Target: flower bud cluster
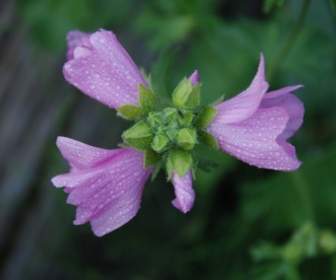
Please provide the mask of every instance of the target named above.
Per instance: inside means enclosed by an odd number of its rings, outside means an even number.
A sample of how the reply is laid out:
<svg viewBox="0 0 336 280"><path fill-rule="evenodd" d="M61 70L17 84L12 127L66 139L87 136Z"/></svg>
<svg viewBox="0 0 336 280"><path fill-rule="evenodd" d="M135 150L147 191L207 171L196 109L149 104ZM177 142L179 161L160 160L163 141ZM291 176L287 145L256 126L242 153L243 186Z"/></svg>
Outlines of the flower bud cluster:
<svg viewBox="0 0 336 280"><path fill-rule="evenodd" d="M202 107L200 103L200 84L193 85L189 79L184 78L173 91L171 101L163 107L158 96L152 90L141 85L139 89L139 102L140 106L127 105L123 106L118 109L118 114L125 119L137 122L122 134L122 138L125 145L144 151L145 157L145 166L155 166L158 168L165 166L169 178L171 178L173 172L177 172L180 176L184 176L188 170L194 170L196 164L193 158L193 152L196 145L202 142L216 148L217 146L216 140L204 130L216 115L215 109L210 107Z"/></svg>

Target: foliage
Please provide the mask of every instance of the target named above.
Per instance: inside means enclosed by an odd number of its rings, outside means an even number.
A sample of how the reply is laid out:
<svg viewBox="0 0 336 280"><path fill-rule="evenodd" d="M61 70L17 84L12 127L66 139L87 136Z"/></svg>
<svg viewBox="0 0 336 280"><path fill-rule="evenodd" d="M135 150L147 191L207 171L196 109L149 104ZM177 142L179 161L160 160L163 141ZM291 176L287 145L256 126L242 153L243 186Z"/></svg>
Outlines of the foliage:
<svg viewBox="0 0 336 280"><path fill-rule="evenodd" d="M259 1L251 1L255 7L248 6L252 12L246 12L245 1L228 1L176 0L124 1L58 0L21 0L18 8L31 31L30 36L36 44L54 54L64 48L66 31L73 28L93 30L99 27L121 31L121 38L132 35L135 41L127 46L138 50L137 59L149 57L146 66L150 69L154 92L167 96L181 78L189 75L196 68L200 71L202 83L202 102L207 103L232 96L246 87L254 74L260 51L265 54L267 65L266 71L272 88L290 84L304 84L304 89L298 94L305 104L306 114L304 126L294 140L304 164L298 172L281 174L248 167L234 159L219 152L200 146L198 163L200 168L196 183L197 201L190 215L182 216L169 206L172 193L164 179L146 188L143 206L138 218L125 227L99 241L92 236L87 227L75 228L71 225L72 214L63 203L57 204L57 213L53 219L54 227L62 237L62 244L50 253L45 249L52 245L40 244L39 255L31 257L42 266L58 265L66 279L223 279L336 279L335 239L336 197L336 116L334 110L336 102L336 47L336 15L328 1L311 1L307 17L292 45L278 63L276 58L286 48L289 32L298 23L298 15L304 1L265 0L261 5ZM138 118L134 108L125 108L123 114ZM33 268L27 268L29 277L34 280L37 274ZM59 165L59 160L55 159L54 168Z"/></svg>

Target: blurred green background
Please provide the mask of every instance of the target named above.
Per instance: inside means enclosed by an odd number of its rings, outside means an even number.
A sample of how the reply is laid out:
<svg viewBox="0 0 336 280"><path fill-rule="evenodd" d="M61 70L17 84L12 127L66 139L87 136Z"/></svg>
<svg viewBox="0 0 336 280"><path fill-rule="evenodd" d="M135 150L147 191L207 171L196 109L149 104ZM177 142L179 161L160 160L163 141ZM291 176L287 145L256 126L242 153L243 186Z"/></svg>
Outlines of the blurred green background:
<svg viewBox="0 0 336 280"><path fill-rule="evenodd" d="M166 279L336 279L336 32L336 6L334 0L151 0L147 1L125 0L1 0L0 5L0 279L129 279L133 280ZM51 187L50 178L68 168L55 147L56 135L64 135L95 146L113 148L120 140L120 133L129 124L117 118L114 112L86 97L65 83L61 70L65 57L65 37L68 30L75 29L92 32L101 27L113 30L134 59L136 63L152 74L156 89L161 94L168 94L177 82L196 68L200 71L203 84L202 98L204 102L214 101L223 95L227 98L246 88L255 73L260 51L265 54L267 65L267 76L273 89L290 84L302 84L306 87L297 93L306 105L305 123L293 140L303 164L298 172L284 173L257 169L246 165L224 154L203 150L204 155L217 162L217 166L209 172L200 171L195 186L197 198L194 208L188 215L183 215L169 205L174 193L163 174L154 182L146 186L141 210L135 219L120 229L100 239L92 234L88 225L73 227L74 207L65 204L66 194Z"/></svg>

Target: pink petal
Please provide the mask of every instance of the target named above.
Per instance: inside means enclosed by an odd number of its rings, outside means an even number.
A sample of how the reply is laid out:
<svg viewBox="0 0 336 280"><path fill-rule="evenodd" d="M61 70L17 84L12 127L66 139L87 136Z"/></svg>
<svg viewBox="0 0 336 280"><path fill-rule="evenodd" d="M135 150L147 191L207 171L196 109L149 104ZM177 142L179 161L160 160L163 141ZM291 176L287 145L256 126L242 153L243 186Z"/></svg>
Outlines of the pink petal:
<svg viewBox="0 0 336 280"><path fill-rule="evenodd" d="M102 162L107 160L122 151L122 149L106 150L108 149L97 148L80 142L69 138L59 136L57 139L56 144L64 158L66 159L73 168L82 169L95 166Z"/></svg>
<svg viewBox="0 0 336 280"><path fill-rule="evenodd" d="M72 53L71 59L64 65L63 72L66 80L89 96L106 105L112 108L117 108L123 105L128 104L138 105L138 88L140 84L148 85L142 75L126 51L119 42L116 37L112 32L102 30L89 35L87 43L80 44L78 40L69 40L69 52ZM69 35L69 37L74 37L74 35Z"/></svg>
<svg viewBox="0 0 336 280"><path fill-rule="evenodd" d="M261 106L263 108L267 108L275 106L281 107L285 109L289 117L289 120L287 124L286 128L279 138L286 140L292 136L301 126L303 122L304 112L304 108L303 104L300 99L291 93L303 86L299 85L297 86L292 86L286 87L267 93L262 101Z"/></svg>
<svg viewBox="0 0 336 280"><path fill-rule="evenodd" d="M265 79L265 73L264 58L261 53L260 60L258 70L250 86L244 91L238 95L228 100L221 103L216 106L217 112L216 121L225 124L236 123L245 120L250 117L255 113L259 106L263 97L266 92L268 88L268 84Z"/></svg>
<svg viewBox="0 0 336 280"><path fill-rule="evenodd" d="M73 166L75 161L75 167L67 174L56 176L52 181L58 185L62 183L68 195L68 203L77 206L76 217L74 224L79 225L90 221L94 233L98 236L102 236L122 226L134 217L140 208L142 194L145 182L152 171L143 168L143 154L133 149L124 148L108 151L111 153L107 158L105 155L106 150L89 146L87 151L80 149L79 157L83 158L85 164L79 165L76 156L78 147L82 148L88 146L73 140L76 145L67 145L71 139L67 139L62 147L62 152ZM87 158L83 155L87 153ZM96 160L99 158L104 160Z"/></svg>
<svg viewBox="0 0 336 280"><path fill-rule="evenodd" d="M181 177L176 173L174 173L172 178L172 182L174 186L175 196L176 196L174 200L172 202L173 206L181 211L181 212L186 213L190 211L193 206L193 205L195 198L195 193L192 187L192 175L190 170L187 174L182 177Z"/></svg>
<svg viewBox="0 0 336 280"><path fill-rule="evenodd" d="M209 128L208 131L216 137L221 148L228 153L249 164L262 168L287 171L297 169L300 165L300 161L297 160L294 147L279 137L285 130L290 117L285 109L281 107L269 107L267 108L261 108L250 118L237 124L223 124L219 122L213 122Z"/></svg>
<svg viewBox="0 0 336 280"><path fill-rule="evenodd" d="M188 79L191 81L193 86L197 85L200 81L200 76L198 70L195 70L189 77Z"/></svg>
<svg viewBox="0 0 336 280"><path fill-rule="evenodd" d="M67 35L67 43L68 47L67 54L67 59L69 60L74 58L74 50L78 47L80 47L88 49L92 47L90 42L89 39L89 34L75 30L74 31L70 31Z"/></svg>

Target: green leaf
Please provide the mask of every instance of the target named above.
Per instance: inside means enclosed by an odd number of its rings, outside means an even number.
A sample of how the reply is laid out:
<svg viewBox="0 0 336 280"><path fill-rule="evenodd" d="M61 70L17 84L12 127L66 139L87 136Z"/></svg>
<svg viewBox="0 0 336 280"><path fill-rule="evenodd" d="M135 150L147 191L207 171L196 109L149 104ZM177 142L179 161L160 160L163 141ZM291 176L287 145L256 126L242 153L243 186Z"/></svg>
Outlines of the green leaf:
<svg viewBox="0 0 336 280"><path fill-rule="evenodd" d="M148 149L144 151L144 166L147 167L155 165L159 162L160 158L160 155L153 151L154 150Z"/></svg>
<svg viewBox="0 0 336 280"><path fill-rule="evenodd" d="M197 142L197 135L195 129L189 128L183 128L178 131L176 139L178 146L186 150L192 150L196 144Z"/></svg>
<svg viewBox="0 0 336 280"><path fill-rule="evenodd" d="M143 116L143 112L142 109L133 105L124 105L120 107L117 110L119 116L127 120L138 120Z"/></svg>
<svg viewBox="0 0 336 280"><path fill-rule="evenodd" d="M285 2L285 0L265 0L264 3L263 8L264 12L268 13L273 10L273 9L277 7L279 8L283 6Z"/></svg>
<svg viewBox="0 0 336 280"><path fill-rule="evenodd" d="M310 155L303 159L303 164L298 171L289 173L280 173L277 175L258 182L250 182L245 184L242 188L242 214L249 223L251 223L262 218L267 224L262 224L274 232L285 231L299 226L305 221L315 219L316 223L325 224L332 224L336 214L335 201L334 197L336 196L334 167L336 163L336 147L325 148L325 154ZM315 186L323 185L323 190ZM284 200L287 204L284 208Z"/></svg>
<svg viewBox="0 0 336 280"><path fill-rule="evenodd" d="M210 123L212 122L215 117L217 113L216 109L213 107L207 106L203 108L197 119L196 124L197 127L203 129L207 128Z"/></svg>
<svg viewBox="0 0 336 280"><path fill-rule="evenodd" d="M156 99L156 97L152 90L146 87L141 84L139 87L139 94L140 98L139 99L140 105L144 112L148 112L147 113L155 109Z"/></svg>
<svg viewBox="0 0 336 280"><path fill-rule="evenodd" d="M336 0L330 0L329 3L330 1L330 5L333 12L334 14L336 11Z"/></svg>
<svg viewBox="0 0 336 280"><path fill-rule="evenodd" d="M324 230L320 232L319 245L320 246L322 251L328 254L332 254L336 252L336 238L335 233L330 230Z"/></svg>
<svg viewBox="0 0 336 280"><path fill-rule="evenodd" d="M150 145L152 141L153 136L149 125L144 121L139 121L134 125L123 133L122 136L123 141L129 145L133 147L138 149L143 150L150 148Z"/></svg>
<svg viewBox="0 0 336 280"><path fill-rule="evenodd" d="M219 146L217 140L210 134L204 131L199 131L199 138L201 142L205 144L214 149L219 149Z"/></svg>
<svg viewBox="0 0 336 280"><path fill-rule="evenodd" d="M168 178L171 178L173 172L177 172L178 175L182 177L183 176L190 170L191 170L193 161L190 153L186 151L182 150L177 150L177 149L169 152L166 165L167 170Z"/></svg>

